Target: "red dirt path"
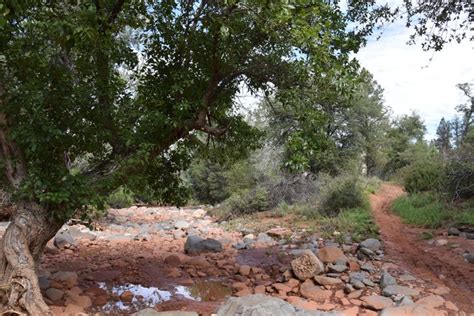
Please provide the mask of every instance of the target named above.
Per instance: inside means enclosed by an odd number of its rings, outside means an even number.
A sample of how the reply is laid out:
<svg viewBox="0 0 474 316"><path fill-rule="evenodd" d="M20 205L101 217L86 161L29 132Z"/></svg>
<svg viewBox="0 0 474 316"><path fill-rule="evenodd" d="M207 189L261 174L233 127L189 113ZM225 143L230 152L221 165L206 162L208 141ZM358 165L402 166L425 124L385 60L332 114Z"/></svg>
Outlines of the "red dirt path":
<svg viewBox="0 0 474 316"><path fill-rule="evenodd" d="M384 242L386 259L390 260L409 271L419 278L431 282L436 286L447 286L451 291L447 297L463 310L467 312L474 312L474 266L465 261L460 252L464 250L474 252L474 241L452 236L444 236L452 245L457 243L458 247L438 246L431 245L421 238L421 234L426 229L416 228L403 224L399 217L390 213L391 204L396 198L405 194L401 187L391 184L383 184L377 195L371 195L370 200L375 220L380 229L381 237Z"/></svg>

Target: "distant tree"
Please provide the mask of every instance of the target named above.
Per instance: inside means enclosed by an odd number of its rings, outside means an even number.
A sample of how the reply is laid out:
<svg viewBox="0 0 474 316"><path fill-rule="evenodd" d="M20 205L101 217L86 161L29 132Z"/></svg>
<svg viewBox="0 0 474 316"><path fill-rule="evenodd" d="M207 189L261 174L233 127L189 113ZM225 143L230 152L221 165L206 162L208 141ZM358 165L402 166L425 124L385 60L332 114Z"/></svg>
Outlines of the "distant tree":
<svg viewBox="0 0 474 316"><path fill-rule="evenodd" d="M446 158L451 148L451 126L450 122L446 121L443 117L440 121L436 132L437 136L437 137L435 141L436 146L443 157Z"/></svg>
<svg viewBox="0 0 474 316"><path fill-rule="evenodd" d="M463 136L463 125L461 120L456 116L450 123L450 125L452 129L453 143L455 148L458 148L462 142Z"/></svg>

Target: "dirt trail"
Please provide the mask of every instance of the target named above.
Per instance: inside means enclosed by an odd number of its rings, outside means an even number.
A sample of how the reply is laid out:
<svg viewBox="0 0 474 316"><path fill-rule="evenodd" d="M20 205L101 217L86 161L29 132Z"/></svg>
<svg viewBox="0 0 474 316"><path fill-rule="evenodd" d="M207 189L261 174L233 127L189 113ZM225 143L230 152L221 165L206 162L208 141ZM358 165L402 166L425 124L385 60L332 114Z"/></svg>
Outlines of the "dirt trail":
<svg viewBox="0 0 474 316"><path fill-rule="evenodd" d="M443 236L450 241L447 246L434 246L421 238L421 234L426 229L411 227L402 223L399 217L390 213L391 204L396 198L405 194L401 187L391 184L383 184L378 193L370 197L371 204L375 220L380 229L381 237L385 245L386 260L390 260L418 277L437 286L447 286L451 290L447 297L458 305L462 310L474 312L473 302L474 284L474 268L464 260L460 252L464 250L474 251L474 241L452 236Z"/></svg>

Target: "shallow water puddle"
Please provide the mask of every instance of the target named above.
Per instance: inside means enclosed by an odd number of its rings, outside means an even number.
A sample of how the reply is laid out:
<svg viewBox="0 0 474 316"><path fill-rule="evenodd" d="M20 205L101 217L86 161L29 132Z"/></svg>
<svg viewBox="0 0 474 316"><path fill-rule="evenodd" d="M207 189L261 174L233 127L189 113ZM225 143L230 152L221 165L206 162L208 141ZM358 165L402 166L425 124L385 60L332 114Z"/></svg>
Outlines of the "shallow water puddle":
<svg viewBox="0 0 474 316"><path fill-rule="evenodd" d="M112 297L118 297L127 291L131 292L133 295L131 302L124 302L119 299L116 301L112 301L101 307L101 310L108 311L121 311L135 309L141 309L147 307L152 307L163 302L172 300L187 299L197 301L214 301L222 299L232 294L232 290L221 283L217 281L210 281L206 282L199 282L192 286L175 286L170 290L166 290L155 287L147 287L137 284L128 284L115 286L106 284L105 282L98 282L99 287L109 292Z"/></svg>

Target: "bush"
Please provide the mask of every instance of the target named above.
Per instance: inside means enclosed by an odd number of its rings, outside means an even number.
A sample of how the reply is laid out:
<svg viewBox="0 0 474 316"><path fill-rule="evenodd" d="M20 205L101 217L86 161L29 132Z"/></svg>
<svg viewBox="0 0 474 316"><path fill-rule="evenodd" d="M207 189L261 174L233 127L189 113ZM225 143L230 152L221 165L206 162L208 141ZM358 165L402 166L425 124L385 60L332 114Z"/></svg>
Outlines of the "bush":
<svg viewBox="0 0 474 316"><path fill-rule="evenodd" d="M107 203L108 205L113 208L124 208L129 207L134 203L134 199L133 195L130 191L126 190L122 187L121 187L108 196Z"/></svg>
<svg viewBox="0 0 474 316"><path fill-rule="evenodd" d="M255 189L247 189L234 193L223 203L222 208L228 215L236 215L247 214L257 212L264 211L268 209L268 193L266 189L258 185Z"/></svg>
<svg viewBox="0 0 474 316"><path fill-rule="evenodd" d="M440 162L436 161L426 161L422 162L418 162L404 168L402 172L403 176L403 183L405 188L407 192L412 193L417 193L429 191L438 191L440 187L441 183L443 179L443 166Z"/></svg>
<svg viewBox="0 0 474 316"><path fill-rule="evenodd" d="M352 176L342 175L328 180L325 186L321 189L321 193L317 209L320 214L331 216L337 216L340 212L344 210L362 207L363 208L367 207L367 199L362 186L357 176Z"/></svg>

